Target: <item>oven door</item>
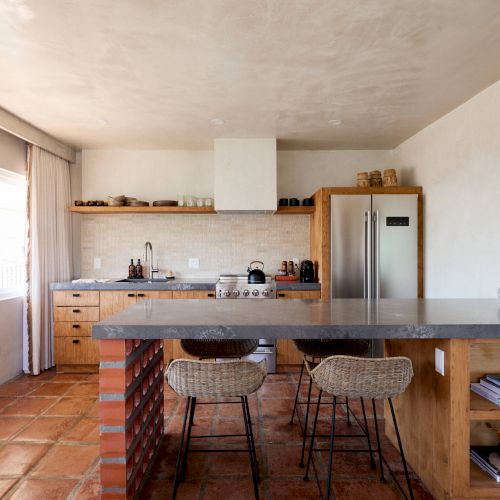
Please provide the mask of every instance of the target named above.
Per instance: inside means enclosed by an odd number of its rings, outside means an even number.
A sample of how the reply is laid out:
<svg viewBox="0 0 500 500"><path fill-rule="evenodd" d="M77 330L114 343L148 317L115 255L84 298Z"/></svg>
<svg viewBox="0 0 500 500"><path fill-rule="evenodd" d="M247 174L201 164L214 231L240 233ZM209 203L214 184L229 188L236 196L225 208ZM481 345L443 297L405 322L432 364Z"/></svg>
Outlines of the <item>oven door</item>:
<svg viewBox="0 0 500 500"><path fill-rule="evenodd" d="M257 362L259 362L264 359L266 361L267 373L276 373L276 339L259 339L259 345L255 352L245 358Z"/></svg>

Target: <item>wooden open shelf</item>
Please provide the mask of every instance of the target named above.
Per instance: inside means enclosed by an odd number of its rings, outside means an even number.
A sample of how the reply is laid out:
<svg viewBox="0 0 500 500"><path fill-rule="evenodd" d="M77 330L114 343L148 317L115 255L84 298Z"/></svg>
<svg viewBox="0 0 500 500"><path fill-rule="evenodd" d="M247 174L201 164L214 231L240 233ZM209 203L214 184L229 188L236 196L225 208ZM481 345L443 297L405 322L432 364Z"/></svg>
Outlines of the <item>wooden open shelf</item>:
<svg viewBox="0 0 500 500"><path fill-rule="evenodd" d="M470 396L470 420L500 420L500 407L492 403L486 399L475 393L471 391Z"/></svg>
<svg viewBox="0 0 500 500"><path fill-rule="evenodd" d="M470 479L469 496L473 498L500 498L500 483L495 482L495 480L470 460Z"/></svg>
<svg viewBox="0 0 500 500"><path fill-rule="evenodd" d="M191 214L214 214L216 213L213 207L180 207L178 206L162 207L151 206L147 207L133 207L125 206L121 207L99 206L73 206L69 208L72 213L91 214L116 214L139 213L152 213Z"/></svg>
<svg viewBox="0 0 500 500"><path fill-rule="evenodd" d="M213 207L181 207L177 206L165 207L148 206L150 207L131 207L125 206L121 207L99 206L72 206L68 209L73 213L88 214L120 214L143 213L186 214L217 214ZM278 215L309 215L314 213L314 206L298 206L296 207L279 207L275 213Z"/></svg>
<svg viewBox="0 0 500 500"><path fill-rule="evenodd" d="M315 210L315 206L280 206L275 213L277 215L298 215L303 214L308 215L313 214Z"/></svg>

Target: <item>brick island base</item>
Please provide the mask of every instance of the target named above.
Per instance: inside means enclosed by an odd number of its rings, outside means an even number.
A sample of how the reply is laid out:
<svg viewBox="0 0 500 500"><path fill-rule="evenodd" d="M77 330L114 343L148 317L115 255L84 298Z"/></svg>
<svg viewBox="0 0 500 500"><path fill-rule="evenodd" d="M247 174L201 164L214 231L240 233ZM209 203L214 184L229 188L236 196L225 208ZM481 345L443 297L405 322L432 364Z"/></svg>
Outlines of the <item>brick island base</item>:
<svg viewBox="0 0 500 500"><path fill-rule="evenodd" d="M163 342L159 340L100 340L99 399L101 473L101 499L112 500L138 498L150 469L153 465L164 430L164 385Z"/></svg>

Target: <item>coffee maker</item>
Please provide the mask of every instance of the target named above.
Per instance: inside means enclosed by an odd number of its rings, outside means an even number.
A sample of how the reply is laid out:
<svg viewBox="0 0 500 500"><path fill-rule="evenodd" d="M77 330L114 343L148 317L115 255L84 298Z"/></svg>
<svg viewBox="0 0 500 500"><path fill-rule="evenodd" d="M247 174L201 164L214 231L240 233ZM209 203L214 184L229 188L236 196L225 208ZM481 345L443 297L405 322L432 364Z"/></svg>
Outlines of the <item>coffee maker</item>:
<svg viewBox="0 0 500 500"><path fill-rule="evenodd" d="M307 283L311 283L315 282L315 271L313 262L309 260L305 260L301 262L300 271L300 282Z"/></svg>

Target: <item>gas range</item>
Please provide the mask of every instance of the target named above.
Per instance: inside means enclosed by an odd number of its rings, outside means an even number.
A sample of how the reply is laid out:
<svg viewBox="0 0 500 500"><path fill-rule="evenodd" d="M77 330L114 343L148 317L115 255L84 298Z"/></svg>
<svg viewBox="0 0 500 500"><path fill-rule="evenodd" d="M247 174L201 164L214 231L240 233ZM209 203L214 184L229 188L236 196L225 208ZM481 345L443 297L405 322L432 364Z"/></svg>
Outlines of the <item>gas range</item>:
<svg viewBox="0 0 500 500"><path fill-rule="evenodd" d="M216 285L216 299L276 299L276 284L274 279L270 276L266 276L266 282L261 284L248 284L248 275L234 275L229 274L225 275L221 275Z"/></svg>

